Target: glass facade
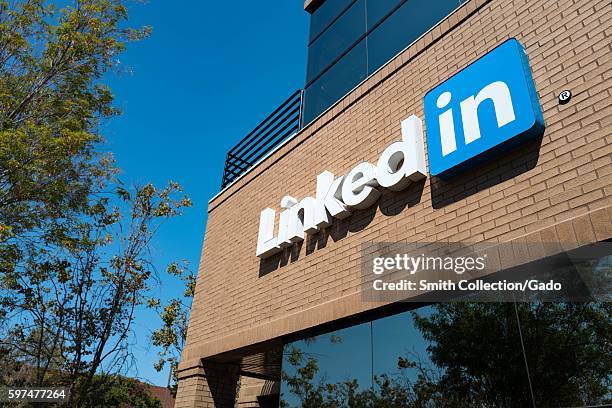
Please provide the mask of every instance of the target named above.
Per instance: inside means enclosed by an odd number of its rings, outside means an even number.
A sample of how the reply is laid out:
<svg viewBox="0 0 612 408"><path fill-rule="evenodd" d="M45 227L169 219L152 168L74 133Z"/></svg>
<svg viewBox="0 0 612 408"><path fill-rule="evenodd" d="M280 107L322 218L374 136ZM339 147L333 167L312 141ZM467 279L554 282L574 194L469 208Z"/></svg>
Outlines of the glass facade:
<svg viewBox="0 0 612 408"><path fill-rule="evenodd" d="M583 406L609 403L612 395L610 387L611 359L609 351L611 303L460 303L440 304L380 319L287 345L284 352L281 392L281 407L296 407L385 406L410 407L446 406L517 407L532 406L532 392L535 406Z"/></svg>
<svg viewBox="0 0 612 408"><path fill-rule="evenodd" d="M587 302L456 302L435 304L377 319L285 345L283 352L281 392L281 407L453 407L602 406L612 403L612 303L605 297ZM594 272L593 276L609 276L612 271L612 256L606 255L578 265L579 273Z"/></svg>
<svg viewBox="0 0 612 408"><path fill-rule="evenodd" d="M356 0L325 0L314 12L310 21L310 43L319 35L341 15L343 11L349 7Z"/></svg>
<svg viewBox="0 0 612 408"><path fill-rule="evenodd" d="M366 19L365 12L365 0L359 0L354 3L328 28L309 46L309 54L307 70L307 78L316 78L329 66L345 51L351 48L364 32Z"/></svg>
<svg viewBox="0 0 612 408"><path fill-rule="evenodd" d="M431 28L467 0L438 0L434 1L422 0L327 0L311 15L310 40L308 51L308 63L305 93L303 123L308 123L420 36Z"/></svg>
<svg viewBox="0 0 612 408"><path fill-rule="evenodd" d="M346 94L348 84L357 84L364 80L367 76L367 70L366 61L363 57L367 47L364 39L359 44L354 47L339 61L326 71L309 86L304 91L303 121L304 125L308 123L332 104Z"/></svg>

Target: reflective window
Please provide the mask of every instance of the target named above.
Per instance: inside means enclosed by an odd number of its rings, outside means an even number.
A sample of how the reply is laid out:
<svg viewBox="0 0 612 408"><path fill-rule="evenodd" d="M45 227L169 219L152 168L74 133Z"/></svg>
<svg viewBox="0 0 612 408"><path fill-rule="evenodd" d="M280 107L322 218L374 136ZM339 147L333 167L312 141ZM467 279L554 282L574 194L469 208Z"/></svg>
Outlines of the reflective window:
<svg viewBox="0 0 612 408"><path fill-rule="evenodd" d="M365 0L358 0L314 42L309 47L307 78L307 82L311 81L351 46L355 43L359 37L365 33Z"/></svg>
<svg viewBox="0 0 612 408"><path fill-rule="evenodd" d="M603 406L610 403L612 396L612 383L610 382L612 370L612 354L610 350L612 327L612 304L605 302L565 303L537 303L517 303L528 366L534 394L535 406L568 407Z"/></svg>
<svg viewBox="0 0 612 408"><path fill-rule="evenodd" d="M349 406L348 394L366 392L372 387L372 376L371 323L365 323L334 332L295 342L285 346L283 353L283 370L281 388L281 406L296 407L322 407L332 401L338 401L341 407Z"/></svg>
<svg viewBox="0 0 612 408"><path fill-rule="evenodd" d="M303 116L304 124L308 123L366 78L367 74L366 63L366 50L365 41L362 41L356 46L339 61L314 82L306 88L305 95Z"/></svg>
<svg viewBox="0 0 612 408"><path fill-rule="evenodd" d="M517 308L532 385L534 390L535 406L565 407L608 406L612 400L612 354L609 349L612 342L612 309L610 285L612 274L612 254L575 264L570 270L581 278L575 282L572 290L578 293L585 289L591 295L587 297L598 301L580 302L540 302L518 303ZM564 272L560 270L554 270L555 276Z"/></svg>
<svg viewBox="0 0 612 408"><path fill-rule="evenodd" d="M403 49L434 26L452 11L460 5L460 0L408 0L379 26L368 35L368 73L371 73L383 65Z"/></svg>
<svg viewBox="0 0 612 408"><path fill-rule="evenodd" d="M311 17L311 43L309 47L305 100L305 110L302 123L307 124L319 114L332 105L356 85L383 65L399 52L448 15L465 0L359 0L352 2L344 0L325 0ZM354 47L359 49L354 49L343 55L364 34L368 35Z"/></svg>
<svg viewBox="0 0 612 408"><path fill-rule="evenodd" d="M389 13L399 4L406 0L367 0L367 22L368 30L370 29L384 17Z"/></svg>
<svg viewBox="0 0 612 408"><path fill-rule="evenodd" d="M415 325L413 314L407 312L373 321L373 329L374 373L378 378L389 377L393 382L405 371L403 361L419 362L426 369L434 368L427 352L428 343ZM433 309L429 307L418 309L418 316L430 316Z"/></svg>
<svg viewBox="0 0 612 408"><path fill-rule="evenodd" d="M458 303L441 304L373 321L373 345L374 375L382 396L386 395L400 406L531 406L528 380L522 355L520 339L513 304L475 303Z"/></svg>
<svg viewBox="0 0 612 408"><path fill-rule="evenodd" d="M318 35L339 15L355 0L325 0L315 11L311 16L310 25L310 42Z"/></svg>
<svg viewBox="0 0 612 408"><path fill-rule="evenodd" d="M559 406L602 406L608 402L612 391L609 380L612 358L609 348L612 329L612 307L610 302L592 302L579 303L558 302L498 303L457 302L437 305L399 314L286 345L283 354L283 380L281 384L281 407L343 407L347 406L390 407L469 406L492 407Z"/></svg>

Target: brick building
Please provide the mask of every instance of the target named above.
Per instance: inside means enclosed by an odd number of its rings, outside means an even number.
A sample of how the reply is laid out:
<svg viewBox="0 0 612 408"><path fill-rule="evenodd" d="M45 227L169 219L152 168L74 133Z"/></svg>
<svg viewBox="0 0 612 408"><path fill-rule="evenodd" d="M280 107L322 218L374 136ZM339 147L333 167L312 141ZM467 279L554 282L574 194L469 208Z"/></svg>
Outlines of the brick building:
<svg viewBox="0 0 612 408"><path fill-rule="evenodd" d="M320 370L330 366L327 377L345 377L335 366L349 367L363 388L372 386L383 358L377 355L385 336L375 346L372 339L383 322L417 307L414 303L363 299L362 288L363 244L374 242L492 242L524 247L526 256L510 266L532 262L612 239L612 2L605 0L489 0L443 1L429 15L418 15L438 2L388 1L309 0L304 7L312 15L307 85L300 98L298 130L238 174L209 202L207 226L187 342L180 366L176 407L278 406L279 394L290 395L290 386L281 380L280 371L285 369L289 344L312 347L306 339L319 338ZM424 105L426 94L503 45L513 38L524 48L538 103L546 127L535 134L446 177L432 176L431 137L433 123ZM399 191L381 188L375 203L353 207L351 214L296 241L257 255L261 211L274 208L277 232L281 198L288 195L300 198L315 195L317 177L324 171L346 176L359 162L376 163L388 146L402 138L401 123L413 114L422 119L427 171ZM322 344L339 330L349 351ZM524 394L534 399L539 387L530 379ZM533 250L535 244L558 242L559 248ZM367 347L367 358L355 355L361 346ZM566 89L572 93L569 102L559 95ZM370 340L353 344L353 337Z"/></svg>

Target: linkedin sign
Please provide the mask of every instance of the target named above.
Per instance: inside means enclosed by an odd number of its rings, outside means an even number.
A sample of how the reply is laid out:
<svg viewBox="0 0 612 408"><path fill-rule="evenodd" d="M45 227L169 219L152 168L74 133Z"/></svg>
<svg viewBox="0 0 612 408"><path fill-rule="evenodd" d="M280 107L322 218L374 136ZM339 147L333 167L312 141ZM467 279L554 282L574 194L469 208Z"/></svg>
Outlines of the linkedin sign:
<svg viewBox="0 0 612 408"><path fill-rule="evenodd" d="M424 100L424 105L427 133L429 171L432 176L447 176L465 168L529 137L541 135L545 125L525 52L520 43L515 39L510 39L427 93Z"/></svg>
<svg viewBox="0 0 612 408"><path fill-rule="evenodd" d="M516 39L510 39L427 93L424 102L429 164L429 173L433 176L447 177L526 139L542 134L545 125L524 49ZM348 218L353 210L365 208L374 204L380 196L380 189L385 188L397 191L404 189L411 183L426 178L426 171L422 121L414 114L401 122L401 140L388 146L375 164L364 162L356 164L348 174L337 177L329 171L323 171L316 179L316 196L297 199L288 195L280 198L279 232L275 233L276 211L270 207L261 211L256 256L264 258L305 239L303 234L314 233L332 224L334 219Z"/></svg>

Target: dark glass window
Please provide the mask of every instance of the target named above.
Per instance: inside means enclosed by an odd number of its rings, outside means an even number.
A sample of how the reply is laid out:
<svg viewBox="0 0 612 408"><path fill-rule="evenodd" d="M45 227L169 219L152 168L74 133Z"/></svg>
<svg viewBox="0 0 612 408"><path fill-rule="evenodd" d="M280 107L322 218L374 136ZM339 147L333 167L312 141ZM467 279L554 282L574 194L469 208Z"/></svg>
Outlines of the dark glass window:
<svg viewBox="0 0 612 408"><path fill-rule="evenodd" d="M367 25L369 30L384 17L394 9L397 5L406 0L367 0Z"/></svg>
<svg viewBox="0 0 612 408"><path fill-rule="evenodd" d="M430 344L424 339L422 334L415 326L413 317L411 313L406 312L373 321L373 357L374 363L373 370L375 375L380 376L385 375L395 379L403 370L397 365L401 358L408 359L415 361L418 359L423 366L431 368L433 364L427 352L427 346ZM426 307L418 310L418 316L430 316L432 311L432 307Z"/></svg>
<svg viewBox="0 0 612 408"><path fill-rule="evenodd" d="M281 398L283 407L321 406L532 406L514 307L513 303L451 303L421 308L414 312L406 312L285 345L283 352Z"/></svg>
<svg viewBox="0 0 612 408"><path fill-rule="evenodd" d="M347 92L448 15L466 0L358 0L354 1L340 0L325 0L311 17L311 42L309 48L303 124L307 124L319 114L332 105ZM352 45L364 34L368 34L353 49L343 56Z"/></svg>
<svg viewBox="0 0 612 408"><path fill-rule="evenodd" d="M435 305L391 316L286 345L283 352L281 392L281 407L317 406L328 407L362 406L403 407L421 406L494 407L559 406L597 406L609 402L610 392L609 374L612 361L609 351L612 310L609 302L595 301L580 303L554 302L483 303L471 302L454 302ZM606 268L610 270L609 259Z"/></svg>
<svg viewBox="0 0 612 408"><path fill-rule="evenodd" d="M352 49L340 60L335 64L320 77L305 89L305 96L303 118L305 124L308 123L330 106L363 80L367 77L366 60L366 51L365 40L363 40Z"/></svg>
<svg viewBox="0 0 612 408"><path fill-rule="evenodd" d="M528 301L475 302L470 295L445 303L440 303L402 312L285 345L283 349L281 396L281 407L526 407L531 406L560 407L609 406L612 389L610 378L612 359L610 351L612 327L612 306L609 289L612 270L612 248L605 242L587 249L583 248L531 263L529 276L541 283L551 281L564 282L570 289L554 301L545 294L541 300L535 294L527 295ZM523 273L512 268L508 273ZM502 280L505 271L496 276Z"/></svg>
<svg viewBox="0 0 612 408"><path fill-rule="evenodd" d="M373 321L373 353L375 384L382 390L384 384L388 384L395 398L400 398L399 407L416 402L415 406L426 406L429 402L436 406L531 406L531 401L527 374L524 363L517 322L514 312L514 304L472 303L457 302L429 307Z"/></svg>
<svg viewBox="0 0 612 408"><path fill-rule="evenodd" d="M372 387L372 374L371 323L368 322L330 333L299 341L286 345L283 352L283 379L281 385L281 399L284 406L294 407L309 406L324 406L323 401L328 397L342 399L337 395L342 394L342 382L349 381L354 392L363 392ZM341 401L340 406L348 406L347 401ZM335 389L330 389L329 385L335 386Z"/></svg>
<svg viewBox="0 0 612 408"><path fill-rule="evenodd" d="M411 43L434 26L452 11L460 5L460 0L408 0L379 26L368 35L368 72L372 73Z"/></svg>
<svg viewBox="0 0 612 408"><path fill-rule="evenodd" d="M358 0L313 43L309 47L307 78L307 82L310 82L352 45L365 33L365 0Z"/></svg>
<svg viewBox="0 0 612 408"><path fill-rule="evenodd" d="M310 25L310 41L317 37L323 30L355 0L325 0L315 11L311 16Z"/></svg>

